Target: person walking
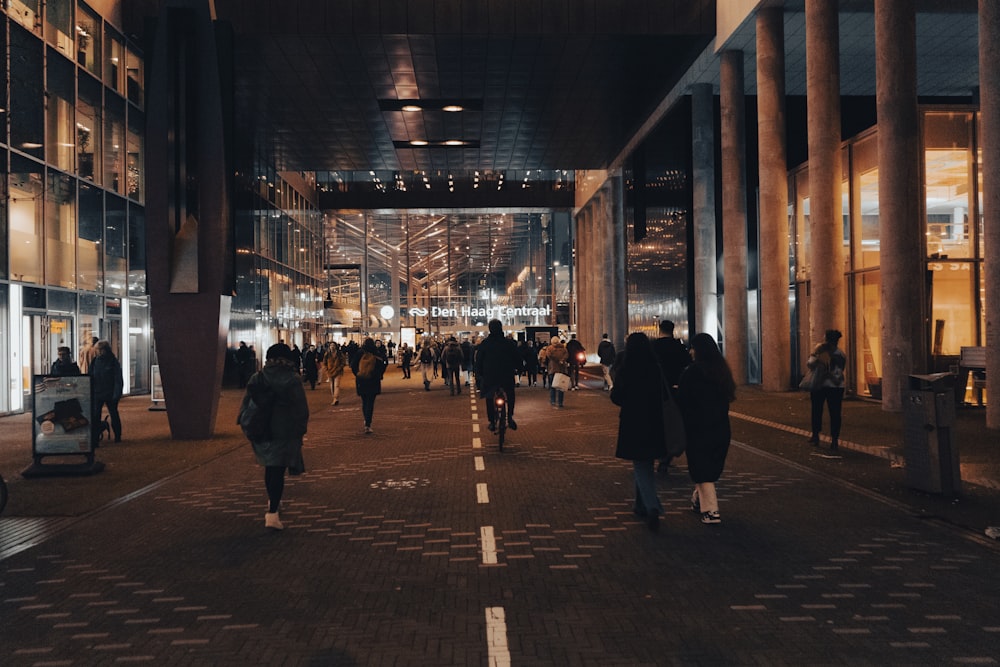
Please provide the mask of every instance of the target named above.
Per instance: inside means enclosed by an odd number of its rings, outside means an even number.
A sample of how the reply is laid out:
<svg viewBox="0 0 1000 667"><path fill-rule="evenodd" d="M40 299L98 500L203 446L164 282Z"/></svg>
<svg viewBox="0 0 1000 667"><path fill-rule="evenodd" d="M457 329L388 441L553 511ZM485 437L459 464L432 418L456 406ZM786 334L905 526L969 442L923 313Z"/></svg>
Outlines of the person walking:
<svg viewBox="0 0 1000 667"><path fill-rule="evenodd" d="M375 399L377 395L381 393L381 381L388 363L380 353L373 339L367 337L361 347L361 353L351 362L351 367L356 379L356 390L361 399L365 434L371 434Z"/></svg>
<svg viewBox="0 0 1000 667"><path fill-rule="evenodd" d="M435 363L435 353L429 340L425 340L422 345L418 356L418 360L420 364L423 382L425 391L430 391L431 381L437 376L434 372Z"/></svg>
<svg viewBox="0 0 1000 667"><path fill-rule="evenodd" d="M536 386L538 382L538 372L539 362L534 340L530 339L520 344L519 349L523 362L524 371L528 387Z"/></svg>
<svg viewBox="0 0 1000 667"><path fill-rule="evenodd" d="M653 349L659 363L665 379L671 391L676 390L681 373L691 362L691 356L687 348L681 340L674 338L675 323L665 319L659 323L659 337L652 341ZM659 462L658 472L662 474L668 473L672 457L668 456Z"/></svg>
<svg viewBox="0 0 1000 667"><path fill-rule="evenodd" d="M822 426L824 403L828 406L830 418L831 450L838 450L842 418L842 406L845 389L845 372L847 363L846 354L837 346L842 335L839 330L826 330L824 342L816 346L806 363L813 375L813 382L810 391L811 413L811 436L808 442L814 446L819 446L819 436Z"/></svg>
<svg viewBox="0 0 1000 667"><path fill-rule="evenodd" d="M336 342L331 342L323 360L323 364L325 372L330 381L332 400L331 405L339 405L340 386L346 365L344 355L339 346Z"/></svg>
<svg viewBox="0 0 1000 667"><path fill-rule="evenodd" d="M449 386L451 395L461 395L461 374L464 363L464 358L461 347L456 338L450 337L444 348L442 355L442 360L446 376L447 383Z"/></svg>
<svg viewBox="0 0 1000 667"><path fill-rule="evenodd" d="M307 433L309 409L296 358L291 349L283 343L277 343L266 350L264 367L248 380L241 411L241 416L251 398L261 409L270 411L268 437L251 439L251 443L257 463L264 467L264 482L269 504L265 515L265 527L274 530L282 530L284 526L280 519L280 505L283 495L286 471L292 475L299 475L305 471L302 453L303 436Z"/></svg>
<svg viewBox="0 0 1000 667"><path fill-rule="evenodd" d="M488 322L489 335L477 347L475 366L477 386L485 400L490 432L496 430L496 407L493 399L495 390L502 388L506 394L508 411L507 420L508 426L513 430L518 429L514 419L515 403L515 377L522 363L515 341L505 337L502 328L502 323L495 318Z"/></svg>
<svg viewBox="0 0 1000 667"><path fill-rule="evenodd" d="M115 442L121 442L122 425L118 409L118 405L123 391L123 379L122 368L117 358L113 353L109 341L101 340L95 344L96 355L90 363L88 373L92 379L93 413L94 443L98 441L98 428L101 418L103 407L107 407Z"/></svg>
<svg viewBox="0 0 1000 667"><path fill-rule="evenodd" d="M611 401L620 407L616 457L633 461L635 494L634 513L645 520L650 531L658 530L663 507L657 495L654 468L654 461L667 455L662 410L661 377L649 339L644 333L636 332L626 338L625 352L610 392Z"/></svg>
<svg viewBox="0 0 1000 667"><path fill-rule="evenodd" d="M302 358L303 370L303 379L310 384L311 390L314 390L319 378L319 356L315 346L311 344L307 346Z"/></svg>
<svg viewBox="0 0 1000 667"><path fill-rule="evenodd" d="M691 355L694 361L681 374L676 398L682 411L687 439L686 457L690 476L695 485L691 501L692 509L701 514L701 522L708 524L721 524L715 485L722 473L729 448L731 436L729 405L735 398L736 387L731 370L712 336L706 333L699 333L691 340Z"/></svg>
<svg viewBox="0 0 1000 667"><path fill-rule="evenodd" d="M555 373L569 374L569 353L566 346L561 339L553 338L550 343L545 349L546 374L548 378L550 390L550 404L558 409L562 409L564 404L564 396L565 392L552 386L552 379Z"/></svg>
<svg viewBox="0 0 1000 667"><path fill-rule="evenodd" d="M81 371L77 363L73 361L70 348L65 346L61 346L57 348L58 359L51 365L50 375L57 376L76 376L81 375Z"/></svg>
<svg viewBox="0 0 1000 667"><path fill-rule="evenodd" d="M614 344L609 339L609 335L604 333L597 349L597 353L601 364L604 378L604 391L610 391L613 386L613 380L611 376L611 367L615 364L616 352Z"/></svg>
<svg viewBox="0 0 1000 667"><path fill-rule="evenodd" d="M569 375L571 383L570 390L576 392L579 388L579 384L580 368L584 366L586 361L586 354L585 349L581 342L576 338L576 334L571 334L570 340L566 343L566 347L568 354L568 359Z"/></svg>
<svg viewBox="0 0 1000 667"><path fill-rule="evenodd" d="M404 341L399 348L399 355L402 372L402 377L405 379L411 379L411 365L413 358L413 349Z"/></svg>

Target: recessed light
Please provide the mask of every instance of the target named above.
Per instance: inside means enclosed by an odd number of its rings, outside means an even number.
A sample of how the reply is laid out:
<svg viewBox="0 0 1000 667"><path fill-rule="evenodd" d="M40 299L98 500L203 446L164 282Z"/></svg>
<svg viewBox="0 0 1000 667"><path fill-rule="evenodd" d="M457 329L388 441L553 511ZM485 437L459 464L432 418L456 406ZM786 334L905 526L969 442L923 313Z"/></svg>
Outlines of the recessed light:
<svg viewBox="0 0 1000 667"><path fill-rule="evenodd" d="M458 146L465 145L465 141L461 140L448 140L443 143L448 146Z"/></svg>
<svg viewBox="0 0 1000 667"><path fill-rule="evenodd" d="M422 107L417 105L409 104L402 106L401 111L413 112L422 111Z"/></svg>
<svg viewBox="0 0 1000 667"><path fill-rule="evenodd" d="M411 140L409 143L414 146L425 146L429 143L425 140Z"/></svg>
<svg viewBox="0 0 1000 667"><path fill-rule="evenodd" d="M442 111L449 112L461 112L465 108L460 105L446 105L442 107Z"/></svg>

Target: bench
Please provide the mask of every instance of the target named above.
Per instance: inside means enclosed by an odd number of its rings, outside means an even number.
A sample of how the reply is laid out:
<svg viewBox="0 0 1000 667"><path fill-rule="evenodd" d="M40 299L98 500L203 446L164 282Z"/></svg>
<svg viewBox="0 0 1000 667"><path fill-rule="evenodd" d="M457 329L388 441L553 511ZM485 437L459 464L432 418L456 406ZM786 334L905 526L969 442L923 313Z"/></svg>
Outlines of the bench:
<svg viewBox="0 0 1000 667"><path fill-rule="evenodd" d="M960 387L964 391L969 373L972 373L973 391L978 405L983 406L982 394L986 386L986 348L982 346L964 346L960 348L961 353L958 366Z"/></svg>

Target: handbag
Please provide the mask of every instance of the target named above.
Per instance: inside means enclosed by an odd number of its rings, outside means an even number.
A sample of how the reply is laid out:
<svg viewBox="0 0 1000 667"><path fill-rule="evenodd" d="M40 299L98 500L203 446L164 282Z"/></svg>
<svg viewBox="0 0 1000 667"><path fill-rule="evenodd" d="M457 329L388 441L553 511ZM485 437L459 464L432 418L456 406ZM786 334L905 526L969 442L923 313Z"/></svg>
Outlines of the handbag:
<svg viewBox="0 0 1000 667"><path fill-rule="evenodd" d="M662 388L661 396L664 433L664 437L668 456L677 457L686 452L687 442L686 431L680 409L670 390L669 386L663 379L661 374Z"/></svg>
<svg viewBox="0 0 1000 667"><path fill-rule="evenodd" d="M557 390L565 392L569 390L570 386L570 379L568 375L560 372L553 373L551 380L551 387Z"/></svg>
<svg viewBox="0 0 1000 667"><path fill-rule="evenodd" d="M810 370L809 372L804 375L797 388L804 390L811 391L813 387L814 378L815 376L814 371Z"/></svg>

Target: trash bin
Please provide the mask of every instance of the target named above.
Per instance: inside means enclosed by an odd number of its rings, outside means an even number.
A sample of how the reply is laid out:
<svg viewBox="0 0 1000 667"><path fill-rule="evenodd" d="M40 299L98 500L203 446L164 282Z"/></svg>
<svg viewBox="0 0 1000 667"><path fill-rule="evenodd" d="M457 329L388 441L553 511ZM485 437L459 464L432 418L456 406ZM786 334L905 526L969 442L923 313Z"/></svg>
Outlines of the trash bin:
<svg viewBox="0 0 1000 667"><path fill-rule="evenodd" d="M954 376L948 372L928 375L910 375L909 380L909 389L903 392L904 438L904 451L906 482L912 488L945 495L954 495L960 492L961 479L958 449L954 439L955 409Z"/></svg>

